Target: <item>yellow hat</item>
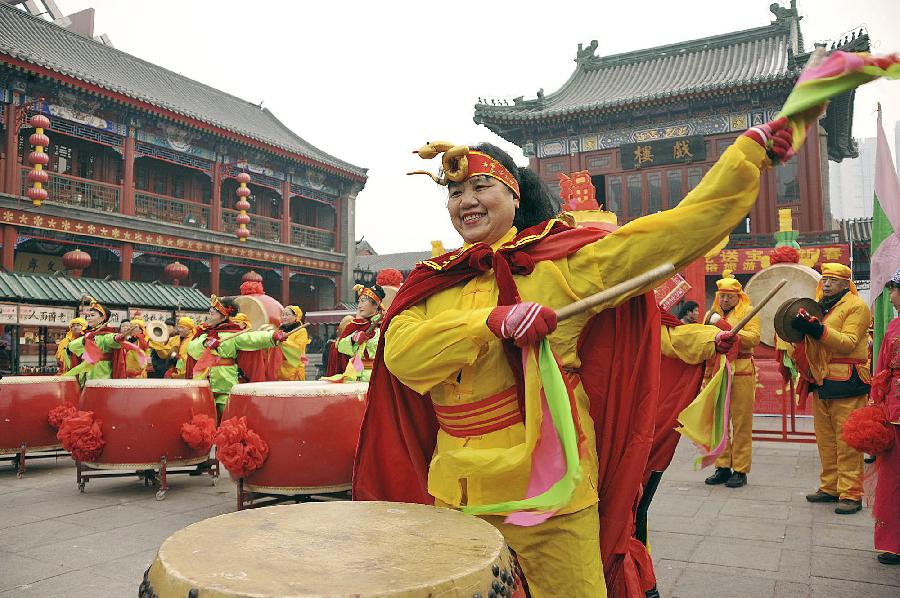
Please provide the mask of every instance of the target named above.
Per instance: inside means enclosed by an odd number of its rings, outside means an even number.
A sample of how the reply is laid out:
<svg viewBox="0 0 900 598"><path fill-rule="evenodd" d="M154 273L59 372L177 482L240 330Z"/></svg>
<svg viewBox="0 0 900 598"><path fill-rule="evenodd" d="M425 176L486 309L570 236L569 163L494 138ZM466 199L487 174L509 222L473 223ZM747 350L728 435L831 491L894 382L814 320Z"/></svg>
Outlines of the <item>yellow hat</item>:
<svg viewBox="0 0 900 598"><path fill-rule="evenodd" d="M298 322L303 319L303 310L299 306L293 305L289 305L285 307L291 310L294 314Z"/></svg>
<svg viewBox="0 0 900 598"><path fill-rule="evenodd" d="M750 298L743 290L741 283L734 277L731 270L724 270L722 278L716 281L717 291L712 308L714 312L724 315L724 310L720 307L719 297L723 294L735 294L739 295L739 300L737 304L733 309L736 316L741 316L750 305Z"/></svg>
<svg viewBox="0 0 900 598"><path fill-rule="evenodd" d="M81 325L83 329L87 327L87 323L85 319L81 317L77 317L70 320L67 327L71 328L77 325Z"/></svg>
<svg viewBox="0 0 900 598"><path fill-rule="evenodd" d="M852 279L852 270L847 266L840 263L823 263L821 266L822 279L819 280L816 291L816 300L819 301L824 297L823 284L822 278L831 278L849 281L849 290L851 294L858 295L858 291Z"/></svg>
<svg viewBox="0 0 900 598"><path fill-rule="evenodd" d="M141 327L143 329L147 328L146 327L146 323L144 319L140 318L134 318L131 320L131 324L137 326Z"/></svg>
<svg viewBox="0 0 900 598"><path fill-rule="evenodd" d="M239 312L231 318L233 322L235 322L241 325L246 329L248 329L252 326L249 318L245 313Z"/></svg>
<svg viewBox="0 0 900 598"><path fill-rule="evenodd" d="M742 293L743 289L741 284L733 275L732 270L724 270L722 278L716 281L717 289L717 293Z"/></svg>
<svg viewBox="0 0 900 598"><path fill-rule="evenodd" d="M177 325L185 327L192 329L196 329L196 324L194 320L190 317L186 316L181 316L177 321Z"/></svg>

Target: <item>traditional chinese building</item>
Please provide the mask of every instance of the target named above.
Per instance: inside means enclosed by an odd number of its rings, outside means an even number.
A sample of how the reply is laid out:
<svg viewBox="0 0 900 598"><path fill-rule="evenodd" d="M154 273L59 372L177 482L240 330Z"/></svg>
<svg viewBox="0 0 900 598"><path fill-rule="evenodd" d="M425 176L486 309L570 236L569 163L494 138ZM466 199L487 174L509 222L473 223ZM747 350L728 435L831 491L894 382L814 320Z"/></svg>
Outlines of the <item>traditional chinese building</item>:
<svg viewBox="0 0 900 598"><path fill-rule="evenodd" d="M532 166L551 187L558 185L560 175L588 170L597 192L597 201L617 214L620 225L643 215L675 207L700 180L725 149L748 127L772 120L790 92L809 55L802 35L795 1L788 9L772 4L774 21L762 27L621 54L597 57L597 40L577 50L574 72L560 89L547 95L541 89L533 99L483 101L475 106L475 121L522 148ZM796 158L763 174L759 199L746 221L734 231L727 249L704 265L707 291L726 267L744 281L765 262L778 226L777 209L791 208L806 262L848 261L848 248L830 213L827 180L827 161L857 156L852 136L853 92L833 100L817 131L812 132ZM869 37L862 29L830 45L830 49L861 51L869 48Z"/></svg>
<svg viewBox="0 0 900 598"><path fill-rule="evenodd" d="M242 276L251 269L261 274L268 294L310 310L331 308L351 294L354 265L354 201L366 182L366 170L329 155L290 131L268 110L48 22L0 2L0 220L3 268L8 272L61 274L63 255L78 247L91 257L84 276L127 281L152 281L164 278L165 268L177 260L187 271L168 270L206 293L237 294ZM25 197L30 186L31 118L38 113L49 118L47 201L38 207ZM241 241L235 234L244 217L236 207L241 173L249 174L249 238Z"/></svg>

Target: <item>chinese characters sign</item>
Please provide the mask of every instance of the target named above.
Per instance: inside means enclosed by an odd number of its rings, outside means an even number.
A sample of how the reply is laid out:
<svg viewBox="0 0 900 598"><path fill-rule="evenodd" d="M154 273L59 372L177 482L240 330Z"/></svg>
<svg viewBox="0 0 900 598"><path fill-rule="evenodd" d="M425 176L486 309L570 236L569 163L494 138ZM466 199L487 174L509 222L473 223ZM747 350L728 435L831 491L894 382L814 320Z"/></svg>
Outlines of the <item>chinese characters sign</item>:
<svg viewBox="0 0 900 598"><path fill-rule="evenodd" d="M136 318L142 318L145 322L156 321L164 321L168 318L172 317L173 313L172 311L166 311L141 308L129 308L129 317L133 319Z"/></svg>
<svg viewBox="0 0 900 598"><path fill-rule="evenodd" d="M731 270L736 274L752 274L771 265L770 257L773 247L764 249L723 249L715 258L706 258L705 271L706 275L721 275L724 270ZM834 245L814 245L802 247L799 251L800 255L800 263L816 269L822 262L832 262L849 263L849 246L845 244L836 244Z"/></svg>
<svg viewBox="0 0 900 598"><path fill-rule="evenodd" d="M0 307L0 324L16 324L18 320L18 306L13 304L2 304Z"/></svg>
<svg viewBox="0 0 900 598"><path fill-rule="evenodd" d="M75 318L75 309L66 307L41 306L23 305L19 307L19 325L26 325L56 327L60 327L64 328L68 326L69 321Z"/></svg>
<svg viewBox="0 0 900 598"><path fill-rule="evenodd" d="M703 136L688 137L622 145L620 149L622 168L629 169L702 161L706 160L706 142Z"/></svg>

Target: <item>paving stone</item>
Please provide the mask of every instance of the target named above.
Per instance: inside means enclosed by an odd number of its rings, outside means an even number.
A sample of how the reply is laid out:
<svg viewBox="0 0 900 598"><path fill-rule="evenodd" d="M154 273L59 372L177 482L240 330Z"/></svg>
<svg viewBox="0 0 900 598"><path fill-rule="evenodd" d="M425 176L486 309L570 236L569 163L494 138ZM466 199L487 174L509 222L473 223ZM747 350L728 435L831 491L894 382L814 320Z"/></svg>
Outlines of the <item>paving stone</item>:
<svg viewBox="0 0 900 598"><path fill-rule="evenodd" d="M786 547L789 546L793 548L802 548L809 550L812 544L812 529L811 525L793 525L789 523L786 527L784 543Z"/></svg>
<svg viewBox="0 0 900 598"><path fill-rule="evenodd" d="M672 596L676 583L684 571L685 563L678 561L673 561L664 559L660 560L654 559L654 571L657 581L657 588L661 596Z"/></svg>
<svg viewBox="0 0 900 598"><path fill-rule="evenodd" d="M811 590L808 583L792 582L781 580L776 580L774 594L774 598L810 598Z"/></svg>
<svg viewBox="0 0 900 598"><path fill-rule="evenodd" d="M825 549L818 547L813 547L812 564L812 576L817 577L878 584L890 585L900 588L900 573L896 566L886 566L878 563L875 551L840 551ZM899 590L894 596L900 595Z"/></svg>
<svg viewBox="0 0 900 598"><path fill-rule="evenodd" d="M71 570L81 569L135 553L147 549L148 540L138 535L124 534L117 530L112 530L80 537L26 550L19 553L23 556L58 565Z"/></svg>
<svg viewBox="0 0 900 598"><path fill-rule="evenodd" d="M648 517L648 523L651 534L657 532L671 532L696 535L699 534L706 534L712 527L714 520L709 518L697 518L699 517L688 518L670 515L660 515L654 512L652 507Z"/></svg>
<svg viewBox="0 0 900 598"><path fill-rule="evenodd" d="M136 590L145 572L155 558L159 547L143 550L134 554L108 561L86 568L85 571L122 583L130 584L132 588L132 595L136 594Z"/></svg>
<svg viewBox="0 0 900 598"><path fill-rule="evenodd" d="M721 514L726 516L756 518L778 520L787 520L791 509L788 505L780 503L772 503L760 500L753 501L736 498L732 498L727 501L721 510Z"/></svg>
<svg viewBox="0 0 900 598"><path fill-rule="evenodd" d="M710 536L777 542L783 542L786 534L786 524L778 521L760 521L755 519L736 517L727 517L721 516L714 522L710 532Z"/></svg>
<svg viewBox="0 0 900 598"><path fill-rule="evenodd" d="M140 522L154 520L163 517L165 513L144 507L145 503L137 504L125 503L106 506L77 513L64 518L66 522L78 524L96 531L104 531L135 524Z"/></svg>
<svg viewBox="0 0 900 598"><path fill-rule="evenodd" d="M13 553L0 552L0 587L0 591L12 590L21 585L61 575L74 569L69 567L60 564L51 563L35 558Z"/></svg>
<svg viewBox="0 0 900 598"><path fill-rule="evenodd" d="M651 549L651 553L654 559L658 558L673 561L690 561L694 551L704 536L667 532L651 532L649 538Z"/></svg>
<svg viewBox="0 0 900 598"><path fill-rule="evenodd" d="M120 581L94 575L87 571L80 570L66 573L32 583L23 584L11 590L0 593L1 598L69 598L77 596L96 598L119 598L136 596L139 584L128 584Z"/></svg>
<svg viewBox="0 0 900 598"><path fill-rule="evenodd" d="M706 537L699 545L692 557L692 562L735 567L773 571L778 571L782 548L779 543L731 538L714 538Z"/></svg>
<svg viewBox="0 0 900 598"><path fill-rule="evenodd" d="M751 596L755 598L762 598L774 596L775 580L752 577L730 576L721 583L713 583L708 572L687 569L680 575L671 594L672 598L746 598Z"/></svg>
<svg viewBox="0 0 900 598"><path fill-rule="evenodd" d="M893 585L884 585L868 583L864 583L814 577L811 581L810 588L810 598L834 598L838 597L855 598L896 598L898 594L898 587L900 587L900 581Z"/></svg>
<svg viewBox="0 0 900 598"><path fill-rule="evenodd" d="M817 546L824 546L857 550L874 550L872 530L862 526L818 523L812 529L812 543Z"/></svg>
<svg viewBox="0 0 900 598"><path fill-rule="evenodd" d="M58 519L41 520L0 530L0 546L7 550L15 552L39 546L95 533L95 530Z"/></svg>
<svg viewBox="0 0 900 598"><path fill-rule="evenodd" d="M781 580L808 583L811 576L811 553L809 547L799 548L789 548L785 547L782 551L778 569L778 578Z"/></svg>

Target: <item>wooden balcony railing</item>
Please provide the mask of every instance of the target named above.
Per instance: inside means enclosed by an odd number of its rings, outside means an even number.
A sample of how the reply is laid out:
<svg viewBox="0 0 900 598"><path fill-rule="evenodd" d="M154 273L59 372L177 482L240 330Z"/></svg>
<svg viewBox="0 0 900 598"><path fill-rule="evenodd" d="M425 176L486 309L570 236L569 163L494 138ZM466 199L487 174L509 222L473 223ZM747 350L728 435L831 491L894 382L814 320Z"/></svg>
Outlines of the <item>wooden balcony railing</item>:
<svg viewBox="0 0 900 598"><path fill-rule="evenodd" d="M281 223L280 219L265 217L249 213L251 220L247 227L251 232L251 238L255 237L259 239L275 242L281 242ZM233 233L238 227L236 220L239 212L229 209L222 209L222 230L229 233Z"/></svg>
<svg viewBox="0 0 900 598"><path fill-rule="evenodd" d="M120 186L48 171L49 180L45 187L48 193L48 201L108 212L120 212ZM28 172L32 169L26 167L21 169L20 180L20 194L24 196L27 188L31 186L27 179Z"/></svg>
<svg viewBox="0 0 900 598"><path fill-rule="evenodd" d="M335 235L334 231L296 224L292 224L291 233L291 243L295 245L332 251L335 251Z"/></svg>
<svg viewBox="0 0 900 598"><path fill-rule="evenodd" d="M204 229L208 229L210 220L210 208L206 205L168 196L151 193L144 191L135 191L135 215L141 218Z"/></svg>

